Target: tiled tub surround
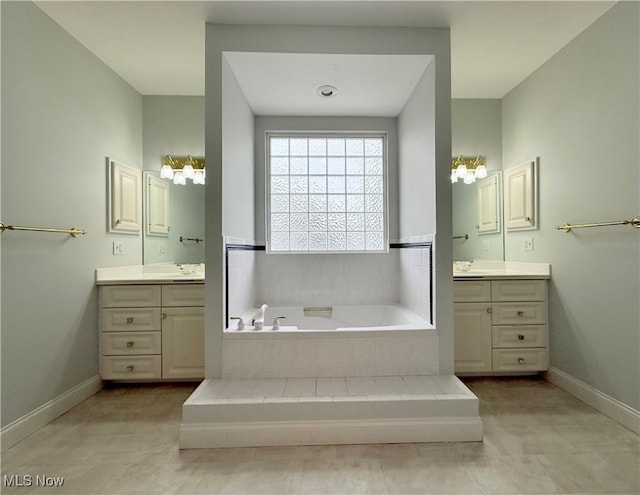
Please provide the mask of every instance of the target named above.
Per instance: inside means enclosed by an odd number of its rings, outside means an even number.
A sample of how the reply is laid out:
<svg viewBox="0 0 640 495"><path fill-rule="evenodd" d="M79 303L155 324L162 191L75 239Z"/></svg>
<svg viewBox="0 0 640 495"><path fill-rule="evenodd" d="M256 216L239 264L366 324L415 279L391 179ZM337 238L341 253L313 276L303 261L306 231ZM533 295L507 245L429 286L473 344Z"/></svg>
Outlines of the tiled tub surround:
<svg viewBox="0 0 640 495"><path fill-rule="evenodd" d="M222 345L222 377L230 379L303 377L352 377L412 375L436 375L438 371L438 335L433 329L412 330L334 331L305 332L285 331L261 331L225 332Z"/></svg>
<svg viewBox="0 0 640 495"><path fill-rule="evenodd" d="M368 254L364 253L308 254L266 254L264 245L237 238L225 238L227 307L229 316L239 315L266 302L283 305L328 306L339 304L400 304L412 310L427 321L432 322L432 275L431 266L433 243L433 236L427 235L392 242L388 253Z"/></svg>
<svg viewBox="0 0 640 495"><path fill-rule="evenodd" d="M392 244L389 254L327 254L267 255L262 247L226 239L228 316L242 316L247 325L258 306L268 302L269 308L264 321L267 331L256 332L248 328L241 332L235 331L237 322L230 320L222 341L222 377L240 379L257 378L310 377L354 377L409 374L428 375L438 374L438 335L432 324L431 263L432 235ZM358 307L364 318L378 312L381 306L389 306L410 316L408 321L381 321L365 331L357 324L328 332L299 327L290 318L281 321L282 329L274 332L269 329L275 316L272 307L334 307ZM293 332L292 325L303 329Z"/></svg>

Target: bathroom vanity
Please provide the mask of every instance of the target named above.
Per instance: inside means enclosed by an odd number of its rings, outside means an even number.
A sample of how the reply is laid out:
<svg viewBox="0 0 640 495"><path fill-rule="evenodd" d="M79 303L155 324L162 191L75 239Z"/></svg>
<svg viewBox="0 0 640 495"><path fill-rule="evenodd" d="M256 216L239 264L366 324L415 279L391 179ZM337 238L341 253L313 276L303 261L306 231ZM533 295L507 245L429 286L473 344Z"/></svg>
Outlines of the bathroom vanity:
<svg viewBox="0 0 640 495"><path fill-rule="evenodd" d="M537 263L506 263L499 265L477 264L462 272L454 270L454 294L455 372L461 374L517 374L545 371L548 367L547 281L550 277L549 265Z"/></svg>
<svg viewBox="0 0 640 495"><path fill-rule="evenodd" d="M150 380L198 380L204 378L204 273L189 273L166 271L155 272L141 269L137 271L130 266L123 269L99 269L95 275L99 289L100 353L100 373L102 379L135 381Z"/></svg>

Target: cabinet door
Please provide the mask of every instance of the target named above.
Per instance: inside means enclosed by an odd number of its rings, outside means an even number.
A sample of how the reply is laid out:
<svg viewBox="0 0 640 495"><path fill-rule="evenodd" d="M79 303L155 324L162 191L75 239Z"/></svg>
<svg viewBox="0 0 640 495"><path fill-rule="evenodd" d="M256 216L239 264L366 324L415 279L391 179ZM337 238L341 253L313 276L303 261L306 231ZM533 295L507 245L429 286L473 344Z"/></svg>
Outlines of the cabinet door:
<svg viewBox="0 0 640 495"><path fill-rule="evenodd" d="M477 213L478 231L480 234L487 233L495 233L500 232L499 197L499 185L497 176L491 176L477 182L477 202L476 209Z"/></svg>
<svg viewBox="0 0 640 495"><path fill-rule="evenodd" d="M471 372L492 371L492 342L491 303L454 303L455 359L454 367L456 372Z"/></svg>
<svg viewBox="0 0 640 495"><path fill-rule="evenodd" d="M504 203L505 225L507 230L523 230L536 228L536 208L537 204L536 199L537 192L536 190L535 167L536 161L532 160L512 167L504 171Z"/></svg>
<svg viewBox="0 0 640 495"><path fill-rule="evenodd" d="M138 233L141 229L142 194L141 185L141 170L133 168L118 162L110 160L110 194L109 223L110 231L128 233Z"/></svg>
<svg viewBox="0 0 640 495"><path fill-rule="evenodd" d="M191 379L204 377L204 307L187 307L183 308L163 308L162 341L162 378L170 378Z"/></svg>
<svg viewBox="0 0 640 495"><path fill-rule="evenodd" d="M168 236L169 232L169 182L150 175L146 179L146 211L147 235Z"/></svg>

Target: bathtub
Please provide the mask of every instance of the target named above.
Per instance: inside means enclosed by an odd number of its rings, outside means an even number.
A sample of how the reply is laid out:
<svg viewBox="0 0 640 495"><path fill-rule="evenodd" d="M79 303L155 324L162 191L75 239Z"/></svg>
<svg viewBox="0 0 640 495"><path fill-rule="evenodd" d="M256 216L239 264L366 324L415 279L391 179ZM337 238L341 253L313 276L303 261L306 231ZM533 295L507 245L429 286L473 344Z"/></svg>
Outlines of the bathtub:
<svg viewBox="0 0 640 495"><path fill-rule="evenodd" d="M311 307L276 305L266 307L263 329L257 331L250 324L251 320L259 315L255 308L244 314L245 328L238 331L236 320L230 320L230 327L223 332L222 345L222 378L283 378L418 375L438 375L438 336L436 330L428 321L406 308L394 305L337 305L330 307ZM272 324L275 317L282 317L279 329L273 330Z"/></svg>
<svg viewBox="0 0 640 495"><path fill-rule="evenodd" d="M259 317L259 311L251 311L244 314L245 328L241 331L252 332L365 332L411 330L424 330L434 328L427 321L408 309L400 306L392 305L338 305L330 307L276 306L267 306L264 316L264 324L261 330L257 330L251 325L251 321ZM277 316L280 320L280 327L274 331L273 322ZM228 331L239 332L237 323L232 323Z"/></svg>

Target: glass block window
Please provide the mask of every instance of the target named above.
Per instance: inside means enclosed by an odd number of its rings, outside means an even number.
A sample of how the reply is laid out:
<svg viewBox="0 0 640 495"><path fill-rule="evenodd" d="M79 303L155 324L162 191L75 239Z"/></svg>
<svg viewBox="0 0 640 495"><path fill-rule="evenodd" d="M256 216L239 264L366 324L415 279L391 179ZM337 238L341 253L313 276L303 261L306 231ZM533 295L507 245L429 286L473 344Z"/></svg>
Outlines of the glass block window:
<svg viewBox="0 0 640 495"><path fill-rule="evenodd" d="M386 210L386 136L382 134L285 135L280 134L267 134L267 242L269 252L386 252L388 248Z"/></svg>

